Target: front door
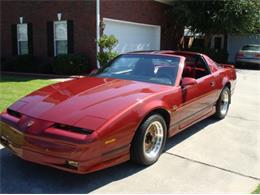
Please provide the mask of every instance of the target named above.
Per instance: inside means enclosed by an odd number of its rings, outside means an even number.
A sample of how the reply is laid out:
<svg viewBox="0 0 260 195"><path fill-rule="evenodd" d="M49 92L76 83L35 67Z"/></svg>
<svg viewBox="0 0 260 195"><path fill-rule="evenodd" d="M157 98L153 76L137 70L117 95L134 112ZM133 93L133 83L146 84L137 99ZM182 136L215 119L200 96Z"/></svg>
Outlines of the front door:
<svg viewBox="0 0 260 195"><path fill-rule="evenodd" d="M197 83L192 85L186 86L184 87L180 86L180 91L182 98L182 102L178 105L178 109L174 112L172 116L172 120L179 131L213 111L216 98L217 94L216 81L215 77L210 71L205 62L199 58L193 66L189 66L190 70L190 74L183 74L183 77L191 77L196 79Z"/></svg>
<svg viewBox="0 0 260 195"><path fill-rule="evenodd" d="M182 89L183 99L182 109L180 115L181 113L182 122L181 120L179 125L180 129L182 129L189 125L200 118L213 111L213 106L215 102L214 101L217 94L216 83L214 76L212 74L208 75L203 77L204 78L197 79L197 84L185 87Z"/></svg>

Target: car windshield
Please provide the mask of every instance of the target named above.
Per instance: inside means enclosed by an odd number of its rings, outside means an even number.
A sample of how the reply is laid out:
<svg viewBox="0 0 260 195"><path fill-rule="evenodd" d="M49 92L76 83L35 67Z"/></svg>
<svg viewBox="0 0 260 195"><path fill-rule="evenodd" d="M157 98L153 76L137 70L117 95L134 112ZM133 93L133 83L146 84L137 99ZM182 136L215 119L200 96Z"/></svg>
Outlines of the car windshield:
<svg viewBox="0 0 260 195"><path fill-rule="evenodd" d="M255 51L260 51L260 45L245 45L247 46L243 46L242 50L246 50Z"/></svg>
<svg viewBox="0 0 260 195"><path fill-rule="evenodd" d="M169 85L175 84L177 74L179 65L180 59L179 57L164 56L160 55L144 54L123 54L118 57L111 62L106 66L98 70L98 71L94 76L98 77L107 78L115 78L129 80L139 81L153 83Z"/></svg>

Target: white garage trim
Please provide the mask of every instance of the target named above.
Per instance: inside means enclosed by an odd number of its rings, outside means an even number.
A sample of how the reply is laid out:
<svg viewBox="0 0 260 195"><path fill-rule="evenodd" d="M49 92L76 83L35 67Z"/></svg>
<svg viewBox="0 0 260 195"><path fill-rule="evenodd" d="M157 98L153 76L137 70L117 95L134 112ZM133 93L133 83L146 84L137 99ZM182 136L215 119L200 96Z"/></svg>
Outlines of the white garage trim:
<svg viewBox="0 0 260 195"><path fill-rule="evenodd" d="M118 39L119 43L114 49L114 51L116 51L120 53L125 53L134 51L153 50L158 50L160 49L161 41L161 26L148 24L125 21L114 19L107 18L103 18L104 23L105 25L104 34L111 35L113 35Z"/></svg>
<svg viewBox="0 0 260 195"><path fill-rule="evenodd" d="M96 41L99 40L100 38L100 0L96 0ZM98 54L100 50L98 43L96 42L96 53ZM100 65L98 60L96 60L97 66L97 68L100 68Z"/></svg>
<svg viewBox="0 0 260 195"><path fill-rule="evenodd" d="M106 21L119 22L127 24L139 25L144 26L157 27L161 29L161 26L157 25L154 25L142 23L131 22L127 21L114 19L108 18L103 18L104 23Z"/></svg>

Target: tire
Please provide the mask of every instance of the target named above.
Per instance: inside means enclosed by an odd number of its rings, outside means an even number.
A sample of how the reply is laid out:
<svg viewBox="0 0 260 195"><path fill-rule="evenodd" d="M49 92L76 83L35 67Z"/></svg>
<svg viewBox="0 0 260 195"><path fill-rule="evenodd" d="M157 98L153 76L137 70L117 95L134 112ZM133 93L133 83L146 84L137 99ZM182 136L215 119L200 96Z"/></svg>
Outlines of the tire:
<svg viewBox="0 0 260 195"><path fill-rule="evenodd" d="M226 86L225 86L221 93L219 98L216 104L216 109L215 118L220 119L224 119L228 112L230 103L231 101L231 96L230 89Z"/></svg>
<svg viewBox="0 0 260 195"><path fill-rule="evenodd" d="M131 159L132 161L142 165L146 165L147 166L153 164L157 161L161 154L164 148L166 140L167 134L167 127L165 121L161 115L155 114L150 116L141 124L141 125L137 131L133 139L131 146Z"/></svg>
<svg viewBox="0 0 260 195"><path fill-rule="evenodd" d="M238 68L242 68L242 69L246 67L244 62L236 62L236 67Z"/></svg>

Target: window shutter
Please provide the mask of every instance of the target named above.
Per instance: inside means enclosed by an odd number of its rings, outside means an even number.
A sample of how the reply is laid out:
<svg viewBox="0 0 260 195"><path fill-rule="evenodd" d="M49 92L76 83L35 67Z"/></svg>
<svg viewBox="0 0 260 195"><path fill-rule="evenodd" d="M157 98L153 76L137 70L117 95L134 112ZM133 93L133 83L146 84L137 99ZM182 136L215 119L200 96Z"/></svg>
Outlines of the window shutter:
<svg viewBox="0 0 260 195"><path fill-rule="evenodd" d="M54 55L54 34L53 27L53 23L54 22L50 21L48 22L47 23L47 40L48 52L48 56L53 57Z"/></svg>
<svg viewBox="0 0 260 195"><path fill-rule="evenodd" d="M14 55L18 55L18 51L16 50L18 50L17 45L17 26L18 25L15 24L11 25L12 42L12 54Z"/></svg>
<svg viewBox="0 0 260 195"><path fill-rule="evenodd" d="M73 53L74 51L74 39L73 26L73 22L72 20L68 20L67 22L67 26L68 32L67 30L68 34L68 53Z"/></svg>
<svg viewBox="0 0 260 195"><path fill-rule="evenodd" d="M28 28L28 44L29 54L32 55L33 55L33 32L32 23L29 23L27 24Z"/></svg>

